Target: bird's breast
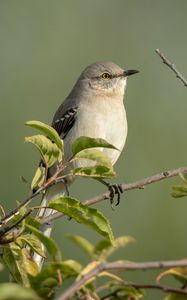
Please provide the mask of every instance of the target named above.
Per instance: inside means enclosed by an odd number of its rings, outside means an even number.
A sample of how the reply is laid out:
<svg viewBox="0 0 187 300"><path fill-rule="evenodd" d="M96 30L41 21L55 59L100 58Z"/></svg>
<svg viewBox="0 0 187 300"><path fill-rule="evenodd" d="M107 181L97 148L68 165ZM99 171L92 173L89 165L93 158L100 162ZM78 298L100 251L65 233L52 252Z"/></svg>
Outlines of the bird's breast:
<svg viewBox="0 0 187 300"><path fill-rule="evenodd" d="M87 103L83 103L79 106L75 122L73 127L68 134L65 139L65 152L69 156L71 151L70 147L73 142L76 139L81 136L87 136L95 138L103 138L108 142L114 145L119 150L107 149L105 148L101 150L106 153L109 157L113 165L118 158L124 146L126 140L127 134L127 122L125 109L122 101L112 102L110 98L105 101L97 99L97 104L93 101L88 101Z"/></svg>

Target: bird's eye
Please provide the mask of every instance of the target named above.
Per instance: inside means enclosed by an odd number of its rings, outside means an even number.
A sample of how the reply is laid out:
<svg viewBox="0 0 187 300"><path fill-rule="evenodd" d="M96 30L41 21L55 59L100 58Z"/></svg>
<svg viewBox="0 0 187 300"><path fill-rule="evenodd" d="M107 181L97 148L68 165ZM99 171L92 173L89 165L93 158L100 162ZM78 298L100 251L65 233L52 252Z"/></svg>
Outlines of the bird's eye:
<svg viewBox="0 0 187 300"><path fill-rule="evenodd" d="M111 77L109 73L106 72L101 75L102 79L110 79Z"/></svg>

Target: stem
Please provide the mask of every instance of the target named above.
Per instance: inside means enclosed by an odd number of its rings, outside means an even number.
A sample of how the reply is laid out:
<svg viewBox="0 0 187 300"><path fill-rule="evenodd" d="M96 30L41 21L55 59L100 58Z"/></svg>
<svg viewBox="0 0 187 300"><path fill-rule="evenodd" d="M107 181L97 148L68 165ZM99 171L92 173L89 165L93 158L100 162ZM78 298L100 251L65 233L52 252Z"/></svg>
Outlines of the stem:
<svg viewBox="0 0 187 300"><path fill-rule="evenodd" d="M181 173L186 173L187 171L187 167L181 167L179 168L170 170L159 173L149 177L147 177L138 181L126 184L122 184L121 186L123 191L126 191L136 189L141 189L145 187L147 185L172 177L179 175ZM110 199L110 192L106 192L93 198L84 201L83 204L90 206L96 203L100 202L104 200ZM42 218L40 221L41 224L47 223L55 220L63 216L63 214L58 212L55 213L47 217Z"/></svg>
<svg viewBox="0 0 187 300"><path fill-rule="evenodd" d="M95 267L83 276L83 277L76 281L60 295L57 299L58 300L66 300L82 287L86 282L92 278L96 277L96 276L104 271L114 270L116 271L139 270L158 269L165 268L182 267L186 267L187 265L187 260L179 260L177 261L170 261L142 262L142 263L123 261L118 261L109 263L105 262L107 263L102 262Z"/></svg>
<svg viewBox="0 0 187 300"><path fill-rule="evenodd" d="M187 81L183 75L178 71L174 64L175 63L170 62L164 55L165 54L161 53L159 49L156 49L155 51L159 56L162 60L164 64L165 64L175 73L177 78L181 80L185 87L186 85L187 87Z"/></svg>

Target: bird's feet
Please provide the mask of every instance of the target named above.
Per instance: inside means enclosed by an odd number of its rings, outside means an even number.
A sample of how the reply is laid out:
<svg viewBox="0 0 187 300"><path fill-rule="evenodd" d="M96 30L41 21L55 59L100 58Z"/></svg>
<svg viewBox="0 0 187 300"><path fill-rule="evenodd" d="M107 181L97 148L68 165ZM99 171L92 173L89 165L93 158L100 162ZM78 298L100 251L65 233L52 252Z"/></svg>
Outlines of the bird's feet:
<svg viewBox="0 0 187 300"><path fill-rule="evenodd" d="M112 209L114 209L114 198L116 194L117 196L117 200L115 204L115 206L118 206L120 202L121 194L123 193L123 189L121 184L111 184L103 180L98 180L102 183L106 186L107 186L108 189L110 193L110 201Z"/></svg>
<svg viewBox="0 0 187 300"><path fill-rule="evenodd" d="M108 185L108 189L110 193L110 199L111 207L114 208L113 206L114 204L114 198L116 194L117 196L117 200L115 206L118 206L120 202L121 195L123 192L122 185L120 184L108 184L107 187Z"/></svg>

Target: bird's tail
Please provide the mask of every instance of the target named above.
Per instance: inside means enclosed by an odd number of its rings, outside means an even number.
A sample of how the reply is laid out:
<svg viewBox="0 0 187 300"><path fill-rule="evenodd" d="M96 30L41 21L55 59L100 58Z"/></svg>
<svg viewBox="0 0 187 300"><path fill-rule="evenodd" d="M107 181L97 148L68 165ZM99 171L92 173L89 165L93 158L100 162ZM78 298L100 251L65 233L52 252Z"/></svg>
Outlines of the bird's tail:
<svg viewBox="0 0 187 300"><path fill-rule="evenodd" d="M66 187L65 184L61 183L58 184L53 186L48 189L45 193L41 202L41 207L38 211L37 213L37 217L42 218L47 217L54 213L54 210L46 207L50 201L54 200L65 195L66 191ZM53 225L53 224L51 221L50 223L46 223L41 226L41 230L45 236L50 237L52 231ZM41 269L43 263L43 259L39 254L35 253L34 252L32 257L33 259L37 264ZM44 251L44 246L42 246L43 248Z"/></svg>

